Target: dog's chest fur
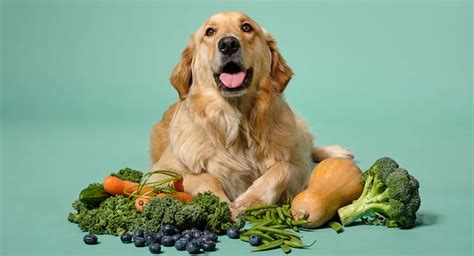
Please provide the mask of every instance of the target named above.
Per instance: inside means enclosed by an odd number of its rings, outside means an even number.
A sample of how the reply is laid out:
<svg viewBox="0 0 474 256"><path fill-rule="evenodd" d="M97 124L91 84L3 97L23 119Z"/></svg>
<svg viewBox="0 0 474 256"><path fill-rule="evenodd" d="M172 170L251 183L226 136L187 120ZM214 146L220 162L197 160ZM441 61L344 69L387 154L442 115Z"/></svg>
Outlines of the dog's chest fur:
<svg viewBox="0 0 474 256"><path fill-rule="evenodd" d="M239 112L229 106L224 107L221 105L217 107L208 106L204 114L196 112L189 103L183 103L176 112L170 125L170 137L173 153L177 158L190 172L197 173L208 172L219 178L231 200L242 193L273 164L280 159L266 157L266 150L272 150L272 155L275 155L275 147L271 148L278 138L269 138L259 141L255 139L253 124ZM284 150L279 158L288 158L288 150ZM193 127L183 127L178 124L187 124Z"/></svg>

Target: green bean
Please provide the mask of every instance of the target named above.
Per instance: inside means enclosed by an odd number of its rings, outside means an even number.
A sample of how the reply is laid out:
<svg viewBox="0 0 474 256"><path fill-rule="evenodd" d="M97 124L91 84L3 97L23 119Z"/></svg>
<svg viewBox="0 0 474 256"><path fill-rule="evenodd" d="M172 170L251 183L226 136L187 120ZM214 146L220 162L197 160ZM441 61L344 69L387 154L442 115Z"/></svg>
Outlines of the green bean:
<svg viewBox="0 0 474 256"><path fill-rule="evenodd" d="M248 233L249 236L253 234L259 235L262 239L265 239L271 241L276 240L269 235L257 230L252 230L248 231Z"/></svg>
<svg viewBox="0 0 474 256"><path fill-rule="evenodd" d="M301 239L298 237L291 237L290 240L291 242L302 243Z"/></svg>
<svg viewBox="0 0 474 256"><path fill-rule="evenodd" d="M271 220L271 216L270 211L266 211L265 217L270 220Z"/></svg>
<svg viewBox="0 0 474 256"><path fill-rule="evenodd" d="M284 230L271 228L263 226L258 226L260 227L256 227L256 229L261 231L273 233L278 234L289 237L294 236L298 237L299 236L293 233L294 232Z"/></svg>
<svg viewBox="0 0 474 256"><path fill-rule="evenodd" d="M248 212L251 212L252 211L266 209L276 208L279 206L275 205L264 205L260 206L251 208L248 208L244 211Z"/></svg>
<svg viewBox="0 0 474 256"><path fill-rule="evenodd" d="M306 224L309 222L306 220L292 220L292 225L297 226L301 226Z"/></svg>
<svg viewBox="0 0 474 256"><path fill-rule="evenodd" d="M285 208L282 209L283 214L287 217L291 217L292 219L292 215L290 210Z"/></svg>
<svg viewBox="0 0 474 256"><path fill-rule="evenodd" d="M293 220L289 217L285 219L285 221L290 228L292 226L291 221Z"/></svg>
<svg viewBox="0 0 474 256"><path fill-rule="evenodd" d="M240 235L240 240L247 242L249 242L249 236L245 235Z"/></svg>
<svg viewBox="0 0 474 256"><path fill-rule="evenodd" d="M252 251L252 252L259 251L267 250L276 248L280 247L283 243L284 242L283 239L278 239L280 240L275 240L265 244L263 244L254 248Z"/></svg>
<svg viewBox="0 0 474 256"><path fill-rule="evenodd" d="M251 222L256 222L259 220L253 216L245 216L245 220Z"/></svg>
<svg viewBox="0 0 474 256"><path fill-rule="evenodd" d="M277 239L289 240L288 239L289 237L288 236L284 236L279 234L272 234L274 238L275 237Z"/></svg>
<svg viewBox="0 0 474 256"><path fill-rule="evenodd" d="M341 224L340 223L335 221L332 221L328 223L328 226L334 230L338 233L339 233L343 232L343 228Z"/></svg>
<svg viewBox="0 0 474 256"><path fill-rule="evenodd" d="M261 226L265 226L272 223L272 221L270 220L266 220L268 221L262 221L258 223L255 223L254 226L253 226L249 229L252 230L256 228L257 227Z"/></svg>
<svg viewBox="0 0 474 256"><path fill-rule="evenodd" d="M272 209L270 212L271 218L275 223L277 220L276 214L277 216L277 214L275 209Z"/></svg>
<svg viewBox="0 0 474 256"><path fill-rule="evenodd" d="M268 227L276 229L284 229L288 227L289 226L285 225L277 224L278 225L274 225L268 226Z"/></svg>
<svg viewBox="0 0 474 256"><path fill-rule="evenodd" d="M287 254L291 252L291 249L288 245L284 244L283 244L279 246L281 247L281 248L285 254Z"/></svg>
<svg viewBox="0 0 474 256"><path fill-rule="evenodd" d="M298 226L292 226L292 228L294 231L299 232L299 230Z"/></svg>
<svg viewBox="0 0 474 256"><path fill-rule="evenodd" d="M304 245L303 243L299 242L295 242L287 240L284 240L284 244L285 244L291 247L296 248L304 248L311 247L316 241L316 240L312 243L308 245Z"/></svg>
<svg viewBox="0 0 474 256"><path fill-rule="evenodd" d="M284 214L283 213L282 208L277 208L277 212L279 217L279 219L284 220L285 218Z"/></svg>

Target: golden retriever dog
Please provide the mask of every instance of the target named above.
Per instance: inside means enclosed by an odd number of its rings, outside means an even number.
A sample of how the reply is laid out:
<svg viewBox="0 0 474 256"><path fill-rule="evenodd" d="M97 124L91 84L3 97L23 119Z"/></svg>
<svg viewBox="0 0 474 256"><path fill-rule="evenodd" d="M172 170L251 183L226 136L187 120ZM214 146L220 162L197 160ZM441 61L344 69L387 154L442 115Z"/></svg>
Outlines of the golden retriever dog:
<svg viewBox="0 0 474 256"><path fill-rule="evenodd" d="M212 191L222 200L231 204L234 213L253 206L275 203L295 195L306 187L313 160L318 161L331 157L354 158L351 152L339 146L313 147L313 139L302 119L295 114L285 100L283 93L293 73L279 52L274 38L263 28L245 14L238 12L224 12L213 15L195 32L183 52L180 60L171 74L170 81L179 94L179 101L170 106L158 123L153 128L151 139L152 170L164 169L177 171L183 174L185 191L192 194L205 191ZM156 175L150 179L155 180L161 178Z"/></svg>

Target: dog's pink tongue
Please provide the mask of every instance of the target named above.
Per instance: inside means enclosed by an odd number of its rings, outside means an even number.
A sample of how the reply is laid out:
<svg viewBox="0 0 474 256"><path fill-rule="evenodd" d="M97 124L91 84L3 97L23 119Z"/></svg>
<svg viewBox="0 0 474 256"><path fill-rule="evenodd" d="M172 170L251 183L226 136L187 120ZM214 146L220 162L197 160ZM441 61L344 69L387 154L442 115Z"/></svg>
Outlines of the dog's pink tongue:
<svg viewBox="0 0 474 256"><path fill-rule="evenodd" d="M237 73L232 74L228 73L221 73L219 77L219 80L228 88L236 88L240 86L242 84L245 77L245 72L242 71Z"/></svg>

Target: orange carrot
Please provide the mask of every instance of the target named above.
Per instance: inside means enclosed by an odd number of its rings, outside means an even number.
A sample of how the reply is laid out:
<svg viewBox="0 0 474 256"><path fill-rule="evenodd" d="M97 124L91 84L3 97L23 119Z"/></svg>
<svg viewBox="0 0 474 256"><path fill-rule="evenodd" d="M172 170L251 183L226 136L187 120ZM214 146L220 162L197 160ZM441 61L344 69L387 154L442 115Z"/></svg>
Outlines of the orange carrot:
<svg viewBox="0 0 474 256"><path fill-rule="evenodd" d="M139 213L140 212L141 212L143 207L151 200L148 198L137 198L135 201L135 207Z"/></svg>
<svg viewBox="0 0 474 256"><path fill-rule="evenodd" d="M114 195L124 195L124 190L125 186L124 185L124 181L116 177L112 176L107 176L104 180L103 187L104 185L104 190L108 193Z"/></svg>
<svg viewBox="0 0 474 256"><path fill-rule="evenodd" d="M114 176L107 176L104 180L103 187L104 185L104 190L108 193L112 195L122 195L131 194L135 192L138 188L139 184L134 182L123 180ZM149 195L154 191L153 187L149 186L143 186L140 192L140 195Z"/></svg>
<svg viewBox="0 0 474 256"><path fill-rule="evenodd" d="M170 197L175 199L181 202L188 202L192 200L192 195L184 192L176 192L174 193L168 194L164 193L160 193L156 195L157 198Z"/></svg>

